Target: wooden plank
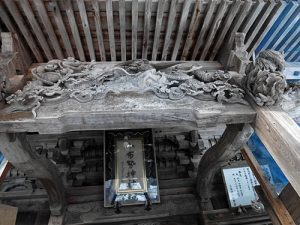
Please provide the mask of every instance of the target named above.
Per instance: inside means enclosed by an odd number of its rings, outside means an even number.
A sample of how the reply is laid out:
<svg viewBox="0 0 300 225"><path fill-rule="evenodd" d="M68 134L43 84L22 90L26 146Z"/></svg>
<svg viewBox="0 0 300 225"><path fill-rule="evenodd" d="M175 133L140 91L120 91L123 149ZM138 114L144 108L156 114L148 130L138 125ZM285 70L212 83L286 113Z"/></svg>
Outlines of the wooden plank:
<svg viewBox="0 0 300 225"><path fill-rule="evenodd" d="M152 0L147 0L145 4L145 10L144 23L144 27L143 42L142 57L143 59L147 59L149 57L147 57L149 45L149 33L151 21L151 8Z"/></svg>
<svg viewBox="0 0 300 225"><path fill-rule="evenodd" d="M31 56L24 45L24 42L26 41L20 41L23 40L22 36L19 32L19 29L16 28L15 25L13 25L11 20L6 12L3 7L3 2L0 2L0 17L2 21L10 32L14 33L14 37L17 41L20 51L20 58L21 64L23 68L23 72L28 69L27 66L29 66L32 62ZM23 58L24 60L21 59Z"/></svg>
<svg viewBox="0 0 300 225"><path fill-rule="evenodd" d="M266 3L262 0L258 0L256 4L250 12L250 14L248 15L246 20L242 25L239 30L239 32L247 34L250 28L253 24L256 19L257 19L259 14L262 10L264 6Z"/></svg>
<svg viewBox="0 0 300 225"><path fill-rule="evenodd" d="M9 205L0 204L0 225L15 225L16 223L16 221L18 209L17 207L7 206Z"/></svg>
<svg viewBox="0 0 300 225"><path fill-rule="evenodd" d="M276 5L276 4L275 0L269 0L271 4L267 4L262 11L258 16L260 19L255 21L255 22L251 27L247 34L246 35L245 46L247 50L248 48L249 58L252 54L250 47L253 46L254 39L257 38L260 34L259 32L265 23L266 25L264 30L267 31L268 23L268 22L272 20L269 18L273 18L272 15L272 11Z"/></svg>
<svg viewBox="0 0 300 225"><path fill-rule="evenodd" d="M89 24L86 12L85 4L83 0L77 0L77 7L78 5L81 20L84 32L86 41L87 44L90 57L90 59L91 61L95 61L96 59L94 50L93 41L91 36Z"/></svg>
<svg viewBox="0 0 300 225"><path fill-rule="evenodd" d="M190 8L192 1L193 0L187 0L184 2L183 9L181 15L179 27L177 34L177 35L174 47L172 53L171 60L174 61L176 60L178 52L182 37L182 35L186 26L187 16L188 18Z"/></svg>
<svg viewBox="0 0 300 225"><path fill-rule="evenodd" d="M83 48L81 41L81 37L80 37L77 25L75 18L71 0L67 0L63 2L66 9L66 13L68 18L69 23L69 27L70 27L77 50L77 52L81 61L86 61L86 60Z"/></svg>
<svg viewBox="0 0 300 225"><path fill-rule="evenodd" d="M205 18L200 31L198 38L194 47L193 53L192 56L192 60L195 60L198 54L198 52L200 48L203 44L204 42L204 38L209 27L209 25L211 21L213 14L214 11L217 5L218 0L212 0L209 2L209 6L207 8Z"/></svg>
<svg viewBox="0 0 300 225"><path fill-rule="evenodd" d="M106 58L104 45L103 34L102 27L101 23L100 14L99 4L97 0L92 0L92 2L94 13L94 17L96 29L98 45L99 47L100 57L101 61L106 61Z"/></svg>
<svg viewBox="0 0 300 225"><path fill-rule="evenodd" d="M290 183L288 183L284 188L280 194L279 197L289 212L293 219L297 224L300 223L300 207L299 209L300 196L296 193L294 189Z"/></svg>
<svg viewBox="0 0 300 225"><path fill-rule="evenodd" d="M191 20L189 29L188 33L183 50L182 57L181 55L181 60L185 61L189 53L189 51L193 43L195 33L198 28L200 20L199 22L199 19L201 14L200 10L201 6L201 2L200 0L196 0L195 4L194 9L193 15Z"/></svg>
<svg viewBox="0 0 300 225"><path fill-rule="evenodd" d="M287 60L285 61L292 61L292 60L297 54L298 53L299 53L298 49L300 41L300 34L296 40L291 40L292 43L289 49L289 51L286 55L285 59Z"/></svg>
<svg viewBox="0 0 300 225"><path fill-rule="evenodd" d="M283 11L283 10L286 3L282 1L278 2L278 3L276 2L274 3L275 5L269 16L266 20L262 27L258 32L253 40L251 45L250 46L247 51L248 51L249 55L248 54L249 59L250 57L256 49L263 39L269 30L271 26L275 21L277 17L275 16L278 15Z"/></svg>
<svg viewBox="0 0 300 225"><path fill-rule="evenodd" d="M50 49L46 39L38 23L37 22L35 17L29 4L28 0L20 0L19 3L30 24L32 28L32 30L40 44L40 45L44 52L48 60L54 59L53 58L52 53Z"/></svg>
<svg viewBox="0 0 300 225"><path fill-rule="evenodd" d="M64 23L59 6L57 0L54 0L50 3L53 8L53 13L54 19L56 23L60 36L62 39L65 49L66 49L67 57L75 57L71 43L67 32L65 27Z"/></svg>
<svg viewBox="0 0 300 225"><path fill-rule="evenodd" d="M290 43L291 42L292 42L295 37L298 37L299 40L299 38L298 34L300 33L300 26L298 26L289 37L289 39L283 43L280 47L279 49L278 47L278 51L282 51L286 50L286 48ZM297 43L296 41L296 44L299 44L299 42ZM272 22L269 23L272 24Z"/></svg>
<svg viewBox="0 0 300 225"><path fill-rule="evenodd" d="M45 29L47 33L51 44L54 49L54 51L56 54L57 58L62 59L64 58L62 50L56 35L54 31L54 29L51 23L47 12L43 1L41 0L37 0L33 1L33 3L35 6L40 17Z"/></svg>
<svg viewBox="0 0 300 225"><path fill-rule="evenodd" d="M6 6L13 17L15 21L23 36L27 42L37 61L38 62L43 62L43 56L42 56L38 47L32 35L27 28L22 17L17 8L14 2L10 0L6 0L4 1Z"/></svg>
<svg viewBox="0 0 300 225"><path fill-rule="evenodd" d="M230 30L229 28L228 34L233 34L228 36L225 41L225 42L230 50L232 50L232 48L235 36L234 34L238 32L238 30L242 24L249 12L253 3L253 1L251 0L246 0L243 5L242 9L241 9L239 14L237 15L232 24Z"/></svg>
<svg viewBox="0 0 300 225"><path fill-rule="evenodd" d="M267 40L262 49L263 50L268 49L272 47L270 44L275 40L276 40L278 34L284 27L286 23L291 17L292 15L296 10L299 4L293 1L288 4L292 4L292 6L291 8L284 17L281 21L275 28L272 36Z"/></svg>
<svg viewBox="0 0 300 225"><path fill-rule="evenodd" d="M163 49L162 53L162 57L161 60L166 61L167 59L167 50L168 50L171 39L170 39L172 31L173 31L173 25L175 20L176 12L177 0L172 0L170 5L169 14L168 22L167 26L167 30L165 36Z"/></svg>
<svg viewBox="0 0 300 225"><path fill-rule="evenodd" d="M267 200L275 213L276 217L281 224L284 225L295 225L295 224L292 218L280 199L278 197L275 190L273 188L269 182L257 161L248 146L243 146L245 147L241 151L247 162L251 168L256 177L259 182L262 189Z"/></svg>
<svg viewBox="0 0 300 225"><path fill-rule="evenodd" d="M120 28L121 46L121 59L122 61L126 61L126 25L125 8L125 4L126 6L125 0L120 0L119 3L119 12ZM147 6L147 3L146 4Z"/></svg>
<svg viewBox="0 0 300 225"><path fill-rule="evenodd" d="M111 61L116 61L116 56L115 43L114 28L113 15L112 0L107 0L106 3L106 7L107 21L109 37L109 42L111 57Z"/></svg>
<svg viewBox="0 0 300 225"><path fill-rule="evenodd" d="M216 38L213 50L212 51L209 58L210 61L214 60L214 59L220 48L222 43L223 43L225 36L227 33L236 15L242 4L242 1L240 0L236 0L231 7L230 11L229 11L225 21L224 23L224 27L222 28L222 32Z"/></svg>
<svg viewBox="0 0 300 225"><path fill-rule="evenodd" d="M227 0L222 0L222 1L219 7L216 15L212 24L211 24L209 32L207 36L203 50L201 52L200 56L200 60L204 60L206 58L207 54L208 51L211 46L211 44L214 40L215 35L217 32L221 24L222 20L222 19L225 15L227 9L230 2Z"/></svg>
<svg viewBox="0 0 300 225"><path fill-rule="evenodd" d="M254 125L254 129L261 140L268 150L271 155L285 175L299 196L300 194L300 155L299 151L300 147L300 127L289 117L287 113L277 106L267 107L259 107L250 99L249 101L255 110L257 114L256 121Z"/></svg>
<svg viewBox="0 0 300 225"><path fill-rule="evenodd" d="M137 57L137 41L138 19L138 0L132 0L132 59L136 59Z"/></svg>
<svg viewBox="0 0 300 225"><path fill-rule="evenodd" d="M152 61L155 61L157 56L158 47L160 36L161 31L161 27L164 10L165 5L166 1L164 0L162 0L158 2L157 9L156 24L155 28L155 32L153 42L152 57Z"/></svg>

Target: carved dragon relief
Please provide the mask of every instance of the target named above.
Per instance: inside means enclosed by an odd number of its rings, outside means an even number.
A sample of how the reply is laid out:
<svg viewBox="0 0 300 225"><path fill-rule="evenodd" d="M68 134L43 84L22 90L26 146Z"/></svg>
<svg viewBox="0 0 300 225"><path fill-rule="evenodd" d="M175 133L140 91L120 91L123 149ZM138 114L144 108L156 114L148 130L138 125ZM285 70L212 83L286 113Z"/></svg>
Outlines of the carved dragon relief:
<svg viewBox="0 0 300 225"><path fill-rule="evenodd" d="M268 50L260 52L255 62L248 64L246 71L246 75L244 84L249 93L255 101L259 106L269 105L273 105L279 102L282 98L284 92L287 85L285 76L283 73L285 66L284 55L278 51Z"/></svg>
<svg viewBox="0 0 300 225"><path fill-rule="evenodd" d="M235 85L230 83L231 75L223 71L207 72L201 69L201 67L192 66L186 70L181 69L176 66L170 67L165 70L158 70L146 60L137 60L125 62L109 68L97 67L97 63L84 63L72 58L68 58L64 60L51 60L47 64L41 65L32 70L32 74L35 79L27 84L23 89L6 98L6 102L10 105L4 109L6 112L23 111L31 110L36 117L36 109L43 104L54 104L71 98L83 103L98 99L103 99L109 93L120 94L133 92L138 93L153 92L157 97L172 100L180 100L186 96L190 96L202 100L215 100L219 102L247 104L244 98L244 90Z"/></svg>

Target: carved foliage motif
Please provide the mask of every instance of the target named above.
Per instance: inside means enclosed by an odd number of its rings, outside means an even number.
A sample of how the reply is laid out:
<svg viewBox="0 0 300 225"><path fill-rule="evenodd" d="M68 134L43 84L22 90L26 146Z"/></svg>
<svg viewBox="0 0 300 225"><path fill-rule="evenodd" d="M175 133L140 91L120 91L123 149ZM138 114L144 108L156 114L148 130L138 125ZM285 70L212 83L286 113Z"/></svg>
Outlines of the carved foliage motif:
<svg viewBox="0 0 300 225"><path fill-rule="evenodd" d="M83 63L72 58L62 60L53 60L32 70L32 74L35 80L27 84L22 91L20 90L6 99L10 107L5 109L10 112L19 111L32 110L36 117L35 110L42 104L55 103L72 98L82 103L88 102L97 99L103 99L108 93L123 94L132 92L137 93L153 92L157 97L172 100L180 100L186 96L190 96L202 100L215 100L219 102L238 103L247 104L243 99L244 95L244 91L236 85L229 83L231 76L223 71L205 72L199 67L192 66L189 70L185 70L179 69L175 66L169 68L165 72L157 70L146 60L137 60L125 62L118 65L107 68L100 67L95 63Z"/></svg>
<svg viewBox="0 0 300 225"><path fill-rule="evenodd" d="M250 93L258 105L262 106L267 105L273 105L280 101L286 87L286 79L284 74L282 73L284 69L285 65L284 57L282 53L275 51L271 50L267 50L260 53L255 63L249 64L246 70L247 78L246 76L245 85L247 89Z"/></svg>

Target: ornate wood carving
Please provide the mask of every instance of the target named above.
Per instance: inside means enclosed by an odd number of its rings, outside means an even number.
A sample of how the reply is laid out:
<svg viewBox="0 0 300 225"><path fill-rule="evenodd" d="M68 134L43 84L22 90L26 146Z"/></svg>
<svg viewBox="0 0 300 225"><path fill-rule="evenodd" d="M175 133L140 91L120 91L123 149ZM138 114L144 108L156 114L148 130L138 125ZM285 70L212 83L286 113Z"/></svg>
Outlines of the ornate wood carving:
<svg viewBox="0 0 300 225"><path fill-rule="evenodd" d="M287 84L285 76L283 72L285 66L284 55L277 51L269 50L265 50L259 54L256 60L252 63L247 66L246 71L245 86L251 96L259 106L269 105L273 105L279 102L281 99Z"/></svg>
<svg viewBox="0 0 300 225"><path fill-rule="evenodd" d="M76 100L81 103L85 103L95 100L104 99L108 93L119 94L142 94L148 92L152 92L159 98L173 100L180 100L187 96L202 100L215 100L219 102L247 104L244 98L244 90L235 85L230 83L231 76L230 74L220 70L212 72L207 72L196 66L190 66L190 68L184 69L174 66L158 71L146 60L136 60L123 63L113 67L102 68L98 67L93 63L83 63L72 58L62 60L53 60L32 70L32 74L35 80L27 84L22 91L20 90L6 99L10 106L5 109L6 112L24 111L32 110L33 114L36 115L35 111L42 104L49 104L64 101L71 98Z"/></svg>
<svg viewBox="0 0 300 225"><path fill-rule="evenodd" d="M9 135L4 133L0 133L0 147L1 151L8 160L18 169L32 177L34 177L41 181L48 194L50 208L52 215L60 215L63 213L65 206L65 192L62 181L58 172L54 164L47 159L38 156L31 148L26 138L25 134L19 134Z"/></svg>
<svg viewBox="0 0 300 225"><path fill-rule="evenodd" d="M228 125L224 133L219 141L206 152L201 160L198 168L197 183L197 190L200 196L203 210L211 210L212 208L210 199L211 197L212 183L217 172L223 167L227 165L229 160L235 156L238 151L242 148L252 134L253 130L249 124L237 124L233 125Z"/></svg>

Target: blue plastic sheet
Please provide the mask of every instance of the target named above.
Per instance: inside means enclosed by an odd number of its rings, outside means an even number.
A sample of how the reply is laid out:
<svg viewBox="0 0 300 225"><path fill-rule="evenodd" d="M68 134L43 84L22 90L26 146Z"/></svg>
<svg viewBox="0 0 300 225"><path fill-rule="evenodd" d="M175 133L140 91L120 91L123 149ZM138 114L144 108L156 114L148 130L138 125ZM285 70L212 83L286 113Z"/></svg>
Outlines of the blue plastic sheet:
<svg viewBox="0 0 300 225"><path fill-rule="evenodd" d="M251 137L247 143L252 152L260 165L268 165L270 169L273 180L272 186L273 185L277 193L280 193L284 187L288 184L288 180L287 179L283 173L270 154L257 135L254 133Z"/></svg>

